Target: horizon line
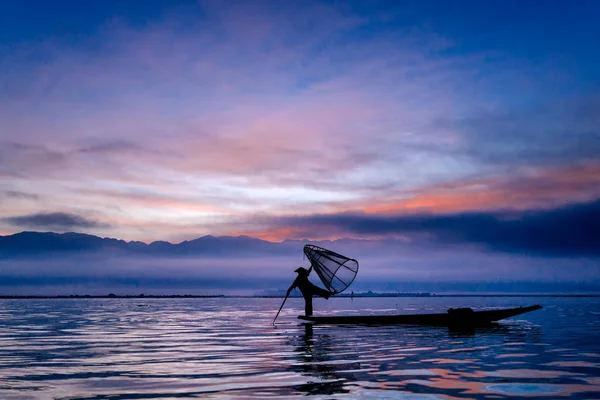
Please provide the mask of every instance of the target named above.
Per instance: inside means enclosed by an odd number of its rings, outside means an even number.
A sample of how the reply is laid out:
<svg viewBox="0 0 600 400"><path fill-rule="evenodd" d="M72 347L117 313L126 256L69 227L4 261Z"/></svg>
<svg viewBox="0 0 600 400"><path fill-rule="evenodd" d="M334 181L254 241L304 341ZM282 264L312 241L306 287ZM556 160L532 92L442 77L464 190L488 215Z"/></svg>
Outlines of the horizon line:
<svg viewBox="0 0 600 400"><path fill-rule="evenodd" d="M176 294L154 295L150 294L130 295L117 295L112 293L107 295L4 295L0 295L0 300L13 299L139 299L150 298L155 299L178 298L285 298L285 295L258 295L208 294L201 295L195 294ZM546 297L550 298L557 297L600 297L600 292L590 293L492 293L431 293L425 292L421 293L413 292L410 293L374 292L372 294L360 293L354 293L353 298L389 298L405 297L409 298L420 297L498 297ZM350 294L345 293L342 295L335 295L330 298L352 298ZM290 295L289 298L302 298L302 295Z"/></svg>

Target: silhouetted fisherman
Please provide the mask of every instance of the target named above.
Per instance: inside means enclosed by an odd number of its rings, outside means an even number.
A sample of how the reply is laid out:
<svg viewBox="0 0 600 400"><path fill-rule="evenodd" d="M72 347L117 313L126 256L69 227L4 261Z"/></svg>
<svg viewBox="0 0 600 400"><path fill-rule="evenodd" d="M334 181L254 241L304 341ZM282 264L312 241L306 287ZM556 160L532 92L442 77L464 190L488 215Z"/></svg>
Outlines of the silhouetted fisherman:
<svg viewBox="0 0 600 400"><path fill-rule="evenodd" d="M288 290L287 289L286 298L290 294L293 289L297 287L300 291L305 301L305 316L311 316L313 313L312 299L313 295L317 295L326 299L330 297L331 293L330 292L315 285L309 281L308 277L312 269L312 265L309 270L302 267L297 268L295 271L298 275Z"/></svg>

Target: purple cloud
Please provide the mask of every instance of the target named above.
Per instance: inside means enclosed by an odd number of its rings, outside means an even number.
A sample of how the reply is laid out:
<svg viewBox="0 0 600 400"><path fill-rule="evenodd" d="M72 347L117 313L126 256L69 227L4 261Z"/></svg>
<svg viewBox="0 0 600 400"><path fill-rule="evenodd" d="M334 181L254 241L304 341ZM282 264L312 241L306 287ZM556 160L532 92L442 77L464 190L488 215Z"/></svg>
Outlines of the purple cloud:
<svg viewBox="0 0 600 400"><path fill-rule="evenodd" d="M8 223L15 226L20 227L39 229L57 229L61 230L68 229L74 229L103 228L108 226L107 224L74 214L59 212L52 213L40 213L2 218Z"/></svg>
<svg viewBox="0 0 600 400"><path fill-rule="evenodd" d="M7 191L0 192L0 197L10 198L11 199L32 200L38 200L39 196L34 194L20 191L11 190L7 190Z"/></svg>

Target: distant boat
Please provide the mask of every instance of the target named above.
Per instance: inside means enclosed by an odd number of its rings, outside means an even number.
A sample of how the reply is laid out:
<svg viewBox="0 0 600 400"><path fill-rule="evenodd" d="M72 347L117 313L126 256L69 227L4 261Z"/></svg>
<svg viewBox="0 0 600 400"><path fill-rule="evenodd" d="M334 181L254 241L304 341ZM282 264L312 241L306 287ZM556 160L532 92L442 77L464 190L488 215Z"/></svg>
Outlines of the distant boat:
<svg viewBox="0 0 600 400"><path fill-rule="evenodd" d="M512 317L536 310L541 309L542 305L532 305L534 306L503 309L496 310L474 311L470 308L449 309L447 313L427 314L376 315L368 315L324 316L298 316L299 319L309 321L315 324L331 324L335 325L342 324L365 325L394 325L398 324L436 326L459 327L470 327L485 326L497 321Z"/></svg>

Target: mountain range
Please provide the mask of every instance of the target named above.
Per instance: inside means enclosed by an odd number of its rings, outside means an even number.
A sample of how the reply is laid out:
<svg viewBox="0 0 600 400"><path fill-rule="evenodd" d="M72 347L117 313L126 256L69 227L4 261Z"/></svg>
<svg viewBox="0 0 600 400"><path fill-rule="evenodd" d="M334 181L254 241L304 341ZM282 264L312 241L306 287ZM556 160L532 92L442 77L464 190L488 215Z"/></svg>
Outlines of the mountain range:
<svg viewBox="0 0 600 400"><path fill-rule="evenodd" d="M25 231L20 233L0 237L0 257L5 258L19 256L34 256L48 254L72 254L94 252L113 253L127 255L198 256L221 256L260 255L288 255L293 252L301 251L308 240L288 240L281 242L271 242L247 236L225 236L217 237L209 235L192 240L175 243L164 241L156 241L148 244L140 241L126 241L113 238L104 238L92 235L72 232L62 233ZM345 247L359 242L364 243L369 241L354 239L342 239L334 241L325 241L309 242L318 245L334 245Z"/></svg>

